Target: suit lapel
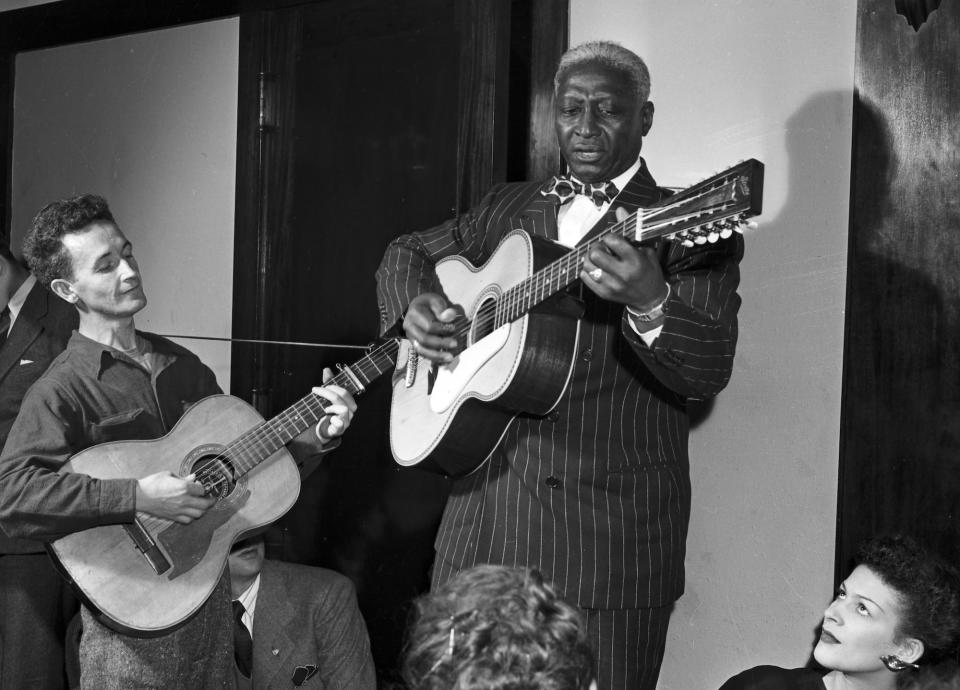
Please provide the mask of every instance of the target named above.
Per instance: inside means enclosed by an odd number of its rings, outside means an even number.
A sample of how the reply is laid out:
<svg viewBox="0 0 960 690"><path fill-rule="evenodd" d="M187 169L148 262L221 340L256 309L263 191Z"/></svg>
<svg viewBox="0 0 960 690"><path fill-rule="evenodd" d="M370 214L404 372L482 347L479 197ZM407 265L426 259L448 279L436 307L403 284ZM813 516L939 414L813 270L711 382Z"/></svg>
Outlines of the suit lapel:
<svg viewBox="0 0 960 690"><path fill-rule="evenodd" d="M637 209L648 206L656 202L661 198L662 194L643 161L640 168L617 196L608 211L577 244L581 245L590 241L598 236L616 221L615 207L621 206L631 213Z"/></svg>
<svg viewBox="0 0 960 690"><path fill-rule="evenodd" d="M260 590L258 594L254 620L253 643L253 687L258 688L269 688L279 674L290 673L288 677L280 679L279 684L289 686L295 664L292 656L295 650L295 641L288 635L284 622L294 620L294 613L287 594L283 589L282 579L269 561L265 559L261 577Z"/></svg>
<svg viewBox="0 0 960 690"><path fill-rule="evenodd" d="M18 364L21 356L39 336L43 329L39 321L46 316L49 306L47 300L49 294L39 284L35 284L28 295L8 337L0 350L0 379L4 378L13 367Z"/></svg>

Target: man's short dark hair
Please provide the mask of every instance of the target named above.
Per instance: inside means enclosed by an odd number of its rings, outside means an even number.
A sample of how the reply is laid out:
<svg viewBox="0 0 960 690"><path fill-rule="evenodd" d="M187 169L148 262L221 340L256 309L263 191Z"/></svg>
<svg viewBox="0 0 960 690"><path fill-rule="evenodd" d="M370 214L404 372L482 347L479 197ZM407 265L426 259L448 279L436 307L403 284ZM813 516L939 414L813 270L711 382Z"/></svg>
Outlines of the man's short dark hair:
<svg viewBox="0 0 960 690"><path fill-rule="evenodd" d="M64 234L77 232L98 221L116 223L105 199L101 196L90 194L85 194L52 202L43 207L35 217L23 243L24 258L39 282L48 287L54 279L73 277L73 267L62 241Z"/></svg>

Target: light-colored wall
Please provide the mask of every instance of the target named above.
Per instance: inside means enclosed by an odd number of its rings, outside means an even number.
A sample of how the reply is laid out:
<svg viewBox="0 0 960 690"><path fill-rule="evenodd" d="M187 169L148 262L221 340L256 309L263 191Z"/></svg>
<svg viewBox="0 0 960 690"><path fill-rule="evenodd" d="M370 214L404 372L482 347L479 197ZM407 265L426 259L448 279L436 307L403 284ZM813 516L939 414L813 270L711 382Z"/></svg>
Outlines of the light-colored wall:
<svg viewBox="0 0 960 690"><path fill-rule="evenodd" d="M23 8L43 4L47 4L51 2L51 0L0 0L0 12Z"/></svg>
<svg viewBox="0 0 960 690"><path fill-rule="evenodd" d="M136 318L137 328L160 333L230 337L231 327L239 20L228 19L19 54L16 59L11 241L17 248L34 214L45 202L77 193L92 192L105 195L121 228L133 242L150 304ZM191 340L180 340L212 367L225 391L229 383L230 350L228 344Z"/></svg>
<svg viewBox="0 0 960 690"><path fill-rule="evenodd" d="M740 338L733 380L691 438L693 509L688 543L686 592L673 611L660 689L715 688L736 671L761 663L801 667L808 658L822 611L831 596L835 529L843 318L846 263L856 2L852 0L711 0L571 0L571 45L591 39L614 39L644 57L651 69L656 116L643 153L660 184L685 186L747 157L766 163L764 207L757 231L747 237L741 287Z"/></svg>

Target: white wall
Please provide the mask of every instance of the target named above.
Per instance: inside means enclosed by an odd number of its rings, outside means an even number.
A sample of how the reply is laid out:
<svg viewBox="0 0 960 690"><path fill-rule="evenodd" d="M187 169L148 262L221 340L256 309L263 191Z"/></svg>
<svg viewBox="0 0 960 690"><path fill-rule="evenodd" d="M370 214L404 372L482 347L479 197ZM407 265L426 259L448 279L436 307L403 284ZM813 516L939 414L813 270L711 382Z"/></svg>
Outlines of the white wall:
<svg viewBox="0 0 960 690"><path fill-rule="evenodd" d="M141 266L149 305L136 319L138 328L159 333L230 337L231 327L239 24L235 18L19 54L16 61L12 202L12 244L17 248L35 212L48 201L83 192L105 195L119 224L132 242ZM228 344L181 340L213 368L223 389L229 385L230 350Z"/></svg>
<svg viewBox="0 0 960 690"><path fill-rule="evenodd" d="M659 183L682 187L745 158L757 158L766 164L764 208L757 231L749 236L742 266L740 339L733 380L691 438L693 509L687 556L687 586L673 613L660 689L715 688L736 671L761 663L795 667L806 663L823 609L831 597L835 527L843 316L846 263L856 2L852 0L684 0L571 0L571 45L594 39L614 39L646 58L652 74L655 120L643 152Z"/></svg>
<svg viewBox="0 0 960 690"><path fill-rule="evenodd" d="M23 8L31 6L50 3L52 0L0 0L0 12Z"/></svg>

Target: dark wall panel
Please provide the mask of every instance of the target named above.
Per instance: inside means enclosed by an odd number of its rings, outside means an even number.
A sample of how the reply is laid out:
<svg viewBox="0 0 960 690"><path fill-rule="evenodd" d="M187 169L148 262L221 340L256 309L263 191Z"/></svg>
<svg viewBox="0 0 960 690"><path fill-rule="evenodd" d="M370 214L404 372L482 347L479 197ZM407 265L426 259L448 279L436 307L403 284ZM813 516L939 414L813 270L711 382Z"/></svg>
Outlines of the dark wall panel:
<svg viewBox="0 0 960 690"><path fill-rule="evenodd" d="M960 510L960 190L960 3L944 2L915 30L897 10L895 1L860 0L858 14L856 90L842 422L837 573L843 576L857 543L875 533L898 530L912 532L948 552L956 548L957 520Z"/></svg>

